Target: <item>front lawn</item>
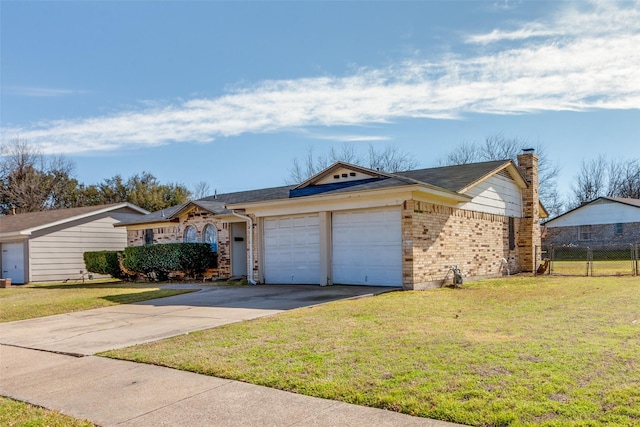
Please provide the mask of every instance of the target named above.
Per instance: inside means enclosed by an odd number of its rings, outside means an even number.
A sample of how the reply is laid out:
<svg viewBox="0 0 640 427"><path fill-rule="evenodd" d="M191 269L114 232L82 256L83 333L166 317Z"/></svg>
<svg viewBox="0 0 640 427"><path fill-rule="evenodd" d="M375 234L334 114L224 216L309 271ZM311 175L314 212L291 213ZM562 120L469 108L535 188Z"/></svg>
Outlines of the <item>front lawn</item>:
<svg viewBox="0 0 640 427"><path fill-rule="evenodd" d="M20 286L14 286L10 288L0 288L0 322L20 320L121 304L131 303L176 295L190 291L191 290L159 289L157 285L148 283L108 283L76 284L44 284Z"/></svg>
<svg viewBox="0 0 640 427"><path fill-rule="evenodd" d="M109 356L162 365L352 403L388 409L414 415L473 425L536 425L555 426L640 425L640 280L636 277L580 278L552 277L532 278L517 277L464 284L464 289L442 289L420 292L398 292L291 311L283 314L194 333L158 342L104 353Z"/></svg>
<svg viewBox="0 0 640 427"><path fill-rule="evenodd" d="M49 410L0 396L0 425L10 427L86 427L91 427L95 425L87 421L83 421L64 415L59 412Z"/></svg>

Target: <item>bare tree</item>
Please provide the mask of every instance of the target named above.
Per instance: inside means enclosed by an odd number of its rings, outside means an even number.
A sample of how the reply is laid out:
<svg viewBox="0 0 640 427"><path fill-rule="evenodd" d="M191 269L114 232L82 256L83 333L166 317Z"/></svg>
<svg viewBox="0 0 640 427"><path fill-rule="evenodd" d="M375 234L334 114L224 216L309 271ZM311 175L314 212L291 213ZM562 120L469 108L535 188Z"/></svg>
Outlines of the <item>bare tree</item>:
<svg viewBox="0 0 640 427"><path fill-rule="evenodd" d="M574 178L572 207L578 206L582 203L590 201L602 196L640 199L640 159L620 159L608 161L604 155L599 155L597 158L589 160L583 160L580 171Z"/></svg>
<svg viewBox="0 0 640 427"><path fill-rule="evenodd" d="M0 214L23 213L54 209L124 202L129 202L151 211L158 210L184 203L187 199L189 193L186 187L176 183L162 184L150 173L135 174L125 181L119 174L98 184L86 186L72 177L73 163L60 156L46 156L22 139L16 138L12 143L0 146Z"/></svg>
<svg viewBox="0 0 640 427"><path fill-rule="evenodd" d="M205 181L200 181L194 185L194 189L191 193L191 200L197 200L211 195L212 193L210 185Z"/></svg>
<svg viewBox="0 0 640 427"><path fill-rule="evenodd" d="M308 149L305 157L302 161L296 157L293 161L293 165L289 172L289 176L286 182L290 184L299 183L318 173L332 164L339 161L362 166L372 169L388 172L397 172L411 169L417 167L417 162L414 156L409 153L403 152L395 146L388 146L382 149L376 149L373 145L369 145L366 155L361 154L353 144L345 143L338 149L332 147L326 156L316 155L312 147Z"/></svg>
<svg viewBox="0 0 640 427"><path fill-rule="evenodd" d="M609 165L608 174L608 186L607 195L614 197L633 198L640 199L640 159L621 159L616 161L612 160Z"/></svg>
<svg viewBox="0 0 640 427"><path fill-rule="evenodd" d="M46 156L26 141L17 137L11 143L0 146L0 210L3 214L31 212L50 209L73 207L74 196L78 183L72 176L74 164L61 156Z"/></svg>
<svg viewBox="0 0 640 427"><path fill-rule="evenodd" d="M558 214L563 210L564 203L557 190L557 180L561 169L558 164L550 160L545 146L541 144L533 144L525 139L515 138L508 138L501 134L497 134L488 137L482 142L463 142L452 150L445 158L438 161L439 165L444 166L496 160L515 160L523 148L534 147L539 159L539 198L552 217Z"/></svg>
<svg viewBox="0 0 640 427"><path fill-rule="evenodd" d="M579 205L584 202L590 201L598 197L606 195L606 184L607 163L606 159L602 154L595 159L588 161L583 160L578 175L575 177L572 189L574 196L574 205Z"/></svg>
<svg viewBox="0 0 640 427"><path fill-rule="evenodd" d="M447 154L446 158L438 161L439 166L443 166L456 165L472 163L480 161L480 154L476 143L473 143L468 141L464 141L453 150Z"/></svg>
<svg viewBox="0 0 640 427"><path fill-rule="evenodd" d="M368 154L368 168L388 172L397 172L416 168L418 163L414 156L408 153L400 151L397 146L388 146L381 150L375 150L373 146L370 144Z"/></svg>

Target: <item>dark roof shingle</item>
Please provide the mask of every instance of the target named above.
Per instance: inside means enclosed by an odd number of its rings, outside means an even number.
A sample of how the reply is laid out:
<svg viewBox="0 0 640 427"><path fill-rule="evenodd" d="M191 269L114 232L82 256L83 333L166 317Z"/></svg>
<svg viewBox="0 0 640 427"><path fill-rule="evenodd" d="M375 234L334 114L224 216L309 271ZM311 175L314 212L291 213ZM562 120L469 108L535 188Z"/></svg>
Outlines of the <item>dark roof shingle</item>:
<svg viewBox="0 0 640 427"><path fill-rule="evenodd" d="M115 208L118 206L126 206L122 203L114 203L114 204L91 206L72 208L51 210L13 215L0 216L0 233L4 233L17 232L51 224L100 211L111 207Z"/></svg>
<svg viewBox="0 0 640 427"><path fill-rule="evenodd" d="M317 185L315 189L311 191L308 186L301 190L294 185L268 188L215 195L207 197L162 211L152 213L138 220L130 222L123 222L119 225L132 224L141 224L166 221L170 221L172 216L180 211L191 203L217 214L229 213L225 206L247 203L258 202L322 194L336 194L420 184L436 187L453 192L457 192L482 178L511 160L501 160L478 163L414 170L383 175L378 178L363 180L357 183L353 182L348 185L335 185L329 184Z"/></svg>

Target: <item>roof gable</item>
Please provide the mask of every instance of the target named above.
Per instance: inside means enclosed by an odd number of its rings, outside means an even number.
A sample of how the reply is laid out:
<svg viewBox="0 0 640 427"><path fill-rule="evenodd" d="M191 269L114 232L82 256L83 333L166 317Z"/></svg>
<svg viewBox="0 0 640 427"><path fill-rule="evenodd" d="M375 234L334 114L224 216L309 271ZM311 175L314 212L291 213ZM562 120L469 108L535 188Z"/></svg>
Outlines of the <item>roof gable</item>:
<svg viewBox="0 0 640 427"><path fill-rule="evenodd" d="M491 176L504 170L508 173L521 188L526 188L527 184L515 165L512 160L499 160L494 161L448 166L400 172L395 173L394 175L411 178L418 181L460 193L464 192Z"/></svg>
<svg viewBox="0 0 640 427"><path fill-rule="evenodd" d="M112 211L127 208L135 213L139 213L141 216L149 213L149 212L135 205L128 203L117 203L113 204L63 209L49 210L14 215L0 216L0 235L15 234L28 235L35 231L41 230L66 223Z"/></svg>
<svg viewBox="0 0 640 427"><path fill-rule="evenodd" d="M375 179L382 177L388 177L388 174L343 162L337 162L301 183L294 188L296 190L316 185L337 184L341 184L347 182L368 180Z"/></svg>
<svg viewBox="0 0 640 427"><path fill-rule="evenodd" d="M554 227L580 225L617 223L624 222L640 222L640 199L605 197L600 197L568 211L546 222L546 226Z"/></svg>

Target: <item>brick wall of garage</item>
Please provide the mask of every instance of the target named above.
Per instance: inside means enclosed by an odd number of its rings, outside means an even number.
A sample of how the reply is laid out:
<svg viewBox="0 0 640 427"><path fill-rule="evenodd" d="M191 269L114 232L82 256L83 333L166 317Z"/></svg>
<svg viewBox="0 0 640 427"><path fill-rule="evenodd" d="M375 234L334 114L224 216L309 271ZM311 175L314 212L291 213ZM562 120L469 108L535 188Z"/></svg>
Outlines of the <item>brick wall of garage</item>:
<svg viewBox="0 0 640 427"><path fill-rule="evenodd" d="M502 258L507 259L509 268L513 273L519 271L521 262L518 247L520 223L519 217L514 219L514 237L516 245L513 250L509 250L509 218L505 216L464 210L423 202L410 200L404 203L402 215L403 245L403 284L406 289L422 289L441 285L453 265L457 265L465 277L489 277L502 275Z"/></svg>
<svg viewBox="0 0 640 427"><path fill-rule="evenodd" d="M257 217L253 214L247 215L252 219L253 223L253 231L252 229L253 237L253 277L255 281L259 281L262 273L260 269L260 252L259 248L261 247L261 233L259 231L258 221ZM250 266L249 252L247 254L247 266ZM249 230L247 232L247 239L249 240ZM249 248L249 242L247 240L247 248ZM246 225L249 227L249 224Z"/></svg>

